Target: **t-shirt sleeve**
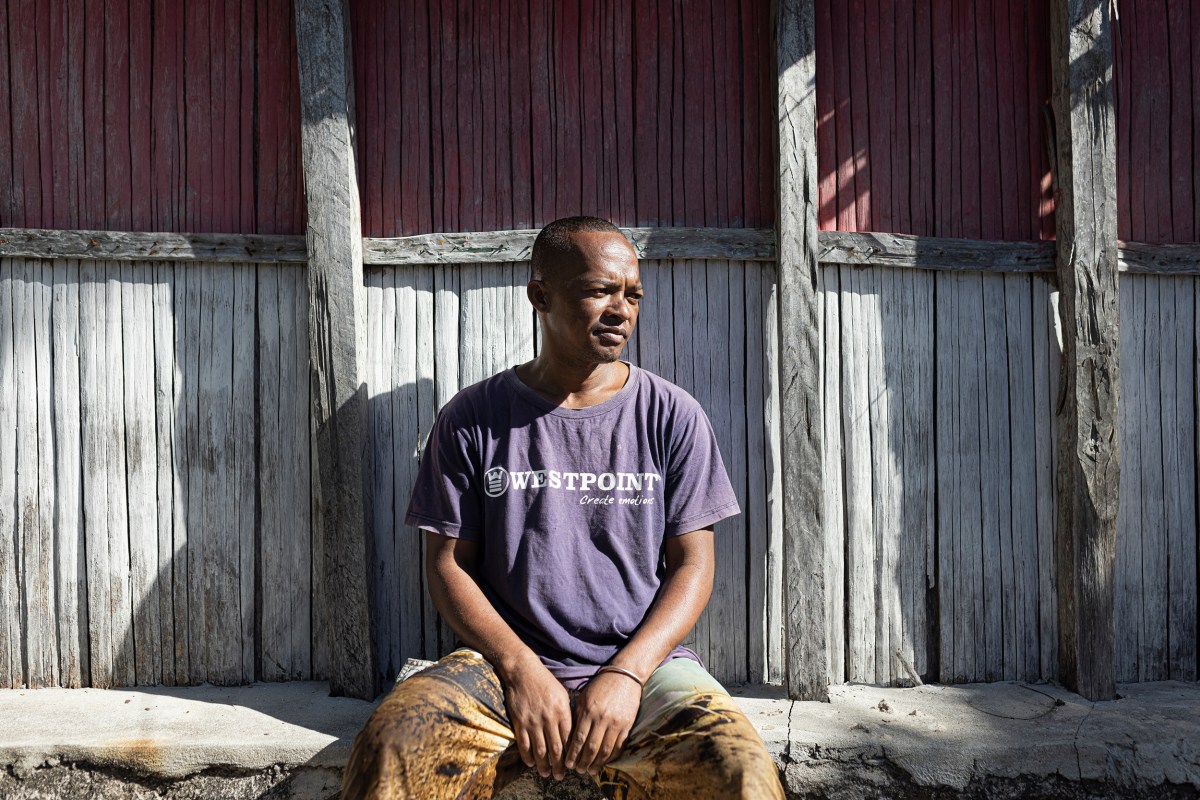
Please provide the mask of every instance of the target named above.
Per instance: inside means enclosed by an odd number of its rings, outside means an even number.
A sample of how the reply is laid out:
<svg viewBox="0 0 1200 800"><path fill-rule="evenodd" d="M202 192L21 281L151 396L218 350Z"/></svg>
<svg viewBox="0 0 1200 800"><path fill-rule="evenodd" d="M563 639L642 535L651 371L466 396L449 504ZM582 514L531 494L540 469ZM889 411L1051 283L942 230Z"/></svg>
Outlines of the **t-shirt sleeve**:
<svg viewBox="0 0 1200 800"><path fill-rule="evenodd" d="M666 515L665 536L675 536L710 527L721 520L741 512L720 454L718 444L710 422L702 409L697 405L683 415L672 431L670 456L665 484L666 490Z"/></svg>
<svg viewBox="0 0 1200 800"><path fill-rule="evenodd" d="M477 540L482 537L483 527L482 503L470 432L452 422L452 416L444 408L437 418L421 457L405 521L408 525L431 530L449 537Z"/></svg>

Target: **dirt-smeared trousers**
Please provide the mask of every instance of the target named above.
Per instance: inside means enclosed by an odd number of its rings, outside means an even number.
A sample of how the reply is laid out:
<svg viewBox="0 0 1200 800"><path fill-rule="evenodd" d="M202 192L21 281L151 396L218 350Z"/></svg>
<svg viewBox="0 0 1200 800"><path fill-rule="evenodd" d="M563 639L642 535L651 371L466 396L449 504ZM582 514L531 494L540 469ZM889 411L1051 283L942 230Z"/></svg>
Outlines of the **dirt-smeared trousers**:
<svg viewBox="0 0 1200 800"><path fill-rule="evenodd" d="M394 687L356 738L343 782L343 800L409 798L479 800L493 797L525 771L505 709L501 682L490 664L478 652L464 647L441 659L433 666ZM639 712L622 751L594 777L604 795L615 800L694 800L698 798L784 798L778 774L760 736L721 685L694 661L677 657L655 671L645 685Z"/></svg>

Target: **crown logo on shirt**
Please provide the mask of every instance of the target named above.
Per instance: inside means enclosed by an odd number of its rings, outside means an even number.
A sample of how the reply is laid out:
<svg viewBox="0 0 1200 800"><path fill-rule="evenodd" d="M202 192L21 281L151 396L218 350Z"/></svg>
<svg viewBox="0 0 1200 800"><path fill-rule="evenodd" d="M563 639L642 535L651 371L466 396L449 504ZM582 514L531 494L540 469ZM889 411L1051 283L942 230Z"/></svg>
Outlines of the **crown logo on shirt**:
<svg viewBox="0 0 1200 800"><path fill-rule="evenodd" d="M498 497L502 495L507 491L509 484L509 474L505 468L498 466L489 470L485 473L484 488L486 494L491 497Z"/></svg>

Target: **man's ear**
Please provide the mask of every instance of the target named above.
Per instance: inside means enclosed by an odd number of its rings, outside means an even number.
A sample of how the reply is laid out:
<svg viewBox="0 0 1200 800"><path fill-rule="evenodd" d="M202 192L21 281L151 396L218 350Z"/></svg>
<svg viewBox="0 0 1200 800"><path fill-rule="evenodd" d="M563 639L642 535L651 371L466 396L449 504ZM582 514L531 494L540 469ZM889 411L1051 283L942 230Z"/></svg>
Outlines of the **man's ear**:
<svg viewBox="0 0 1200 800"><path fill-rule="evenodd" d="M539 312L548 312L550 304L549 295L549 288L545 281L538 279L531 279L527 285L527 296L531 304Z"/></svg>

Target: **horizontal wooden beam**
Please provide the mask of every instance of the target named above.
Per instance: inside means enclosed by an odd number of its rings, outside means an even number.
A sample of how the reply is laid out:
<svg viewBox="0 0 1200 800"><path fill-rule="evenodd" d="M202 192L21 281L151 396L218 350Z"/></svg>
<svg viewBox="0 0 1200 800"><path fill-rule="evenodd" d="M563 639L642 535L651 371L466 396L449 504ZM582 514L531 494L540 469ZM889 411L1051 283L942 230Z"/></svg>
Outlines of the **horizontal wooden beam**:
<svg viewBox="0 0 1200 800"><path fill-rule="evenodd" d="M456 233L437 233L395 238L368 238L364 240L364 263L382 265L492 263L529 261L538 229ZM639 258L655 260L678 259L722 259L748 261L773 261L776 256L775 235L773 229L709 228L621 228L637 249Z"/></svg>
<svg viewBox="0 0 1200 800"><path fill-rule="evenodd" d="M1052 273L1056 270L1054 243L992 241L884 233L824 231L819 234L819 259L823 265L880 266L946 271L971 271L1013 273L1037 272Z"/></svg>
<svg viewBox="0 0 1200 800"><path fill-rule="evenodd" d="M1118 242L1118 269L1123 272L1158 275L1200 275L1200 243L1170 244L1151 244L1135 242Z"/></svg>
<svg viewBox="0 0 1200 800"><path fill-rule="evenodd" d="M121 261L160 260L235 263L277 263L305 265L307 256L304 236L207 233L138 232L0 228L0 256L46 259L66 258ZM944 271L1025 272L1054 273L1054 243L991 241L866 232L820 231L818 258L822 266L877 266ZM442 233L396 238L363 238L364 265L397 265L489 263L527 261L536 230ZM624 228L643 259L662 260L700 258L774 262L778 256L773 229L697 228ZM1119 270L1135 274L1200 275L1200 243L1158 244L1119 242Z"/></svg>
<svg viewBox="0 0 1200 800"><path fill-rule="evenodd" d="M138 232L0 228L0 257L20 257L45 259L68 258L96 260L171 260L252 263L287 263L304 264L307 260L305 238L300 236L204 233Z"/></svg>

